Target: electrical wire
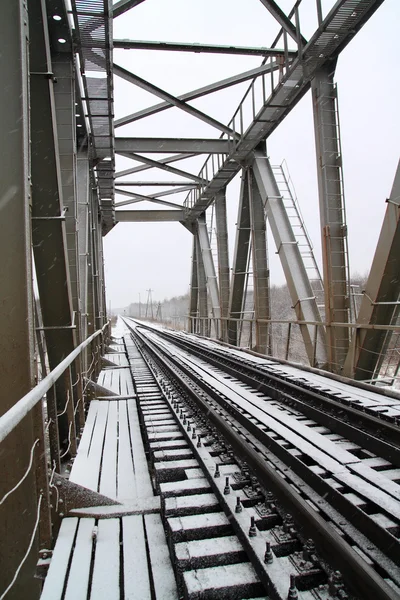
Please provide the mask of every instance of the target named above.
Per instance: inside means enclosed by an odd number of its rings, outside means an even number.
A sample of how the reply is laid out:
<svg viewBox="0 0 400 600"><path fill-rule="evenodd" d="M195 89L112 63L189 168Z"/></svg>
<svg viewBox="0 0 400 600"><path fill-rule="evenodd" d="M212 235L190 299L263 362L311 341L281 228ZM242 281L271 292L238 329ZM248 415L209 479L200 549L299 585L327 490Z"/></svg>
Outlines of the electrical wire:
<svg viewBox="0 0 400 600"><path fill-rule="evenodd" d="M0 502L1 506L5 500L15 491L19 488L22 483L26 478L30 471L33 463L33 454L36 446L39 442L39 439L36 439L30 451L30 459L28 467L25 473L18 483L10 490L6 493Z"/></svg>

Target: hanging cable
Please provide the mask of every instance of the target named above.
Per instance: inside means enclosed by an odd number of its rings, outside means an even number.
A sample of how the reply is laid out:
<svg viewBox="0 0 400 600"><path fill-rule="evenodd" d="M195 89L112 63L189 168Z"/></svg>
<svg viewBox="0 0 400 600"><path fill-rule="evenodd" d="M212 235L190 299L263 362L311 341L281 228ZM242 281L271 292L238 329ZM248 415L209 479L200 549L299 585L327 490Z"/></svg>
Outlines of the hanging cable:
<svg viewBox="0 0 400 600"><path fill-rule="evenodd" d="M40 512L43 495L41 494L38 501L36 521L34 527L28 548L25 554L16 571L12 580L9 585L0 597L0 600L4 599L13 586L18 576L21 569L29 555L33 545L36 533L38 528L40 516Z"/></svg>
<svg viewBox="0 0 400 600"><path fill-rule="evenodd" d="M33 454L36 446L39 442L39 439L36 439L30 451L30 459L28 467L25 473L18 483L10 490L4 496L0 502L1 506L5 500L15 491L17 490L26 478L30 471L33 463Z"/></svg>

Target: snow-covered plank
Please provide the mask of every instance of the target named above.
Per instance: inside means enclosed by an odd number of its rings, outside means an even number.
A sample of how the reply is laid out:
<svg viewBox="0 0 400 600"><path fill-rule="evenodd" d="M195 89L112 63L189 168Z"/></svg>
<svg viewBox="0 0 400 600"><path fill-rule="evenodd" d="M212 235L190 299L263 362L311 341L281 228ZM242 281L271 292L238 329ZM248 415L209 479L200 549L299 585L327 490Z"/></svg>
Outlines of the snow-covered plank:
<svg viewBox="0 0 400 600"><path fill-rule="evenodd" d="M149 514L144 516L147 537L149 548L149 553L156 598L159 600L178 600L178 593L171 563L167 544L160 514Z"/></svg>
<svg viewBox="0 0 400 600"><path fill-rule="evenodd" d="M151 600L151 595L150 580L149 576L147 558L143 520L141 515L122 517L123 537L123 572L124 582L125 600Z"/></svg>
<svg viewBox="0 0 400 600"><path fill-rule="evenodd" d="M119 370L120 386L120 395L131 395L135 394L130 369L127 364L128 368Z"/></svg>
<svg viewBox="0 0 400 600"><path fill-rule="evenodd" d="M63 591L66 574L69 565L72 548L78 522L76 517L63 519L57 539L43 591L41 597L42 600L56 600L61 599Z"/></svg>
<svg viewBox="0 0 400 600"><path fill-rule="evenodd" d="M200 569L184 572L183 576L186 589L186 593L185 597L189 600L198 600L204 597L209 597L210 593L213 592L212 598L220 596L225 597L233 597L242 598L244 595L249 598L249 593L257 594L262 593L263 589L259 579L253 567L250 563L240 563L237 564Z"/></svg>
<svg viewBox="0 0 400 600"><path fill-rule="evenodd" d="M126 403L130 428L132 448L135 465L135 476L137 496L142 498L153 496L153 491L145 453L141 432L137 408L135 400L127 400Z"/></svg>
<svg viewBox="0 0 400 600"><path fill-rule="evenodd" d="M70 481L76 483L84 485L85 483L86 464L92 437L93 431L97 417L97 413L99 404L100 401L92 400L90 404L88 413L83 432L78 448L77 455L75 458L70 475Z"/></svg>
<svg viewBox="0 0 400 600"><path fill-rule="evenodd" d="M118 445L117 434L118 407L116 402L109 402L108 414L104 446L102 459L101 474L99 489L100 493L111 498L117 498L117 443Z"/></svg>
<svg viewBox="0 0 400 600"><path fill-rule="evenodd" d="M390 515L400 520L400 502L361 478L348 472L340 473L334 475L336 479L343 483L357 494L362 497L368 502L372 502L378 506Z"/></svg>
<svg viewBox="0 0 400 600"><path fill-rule="evenodd" d="M93 540L92 538L96 520L92 518L79 519L79 525L72 560L70 571L68 577L68 582L65 595L64 600L87 600L90 569L92 554Z"/></svg>
<svg viewBox="0 0 400 600"><path fill-rule="evenodd" d="M90 598L94 600L120 600L120 588L119 584L120 574L120 546L119 542L120 530L120 524L119 519L103 519L98 521L98 530L95 550L93 574Z"/></svg>
<svg viewBox="0 0 400 600"><path fill-rule="evenodd" d="M135 466L132 459L132 453L130 436L128 423L127 408L127 401L118 401L119 417L119 434L118 457L117 475L118 479L117 492L118 500L121 501L137 497L137 493L134 472Z"/></svg>
<svg viewBox="0 0 400 600"><path fill-rule="evenodd" d="M97 417L93 432L93 436L89 452L88 458L86 462L85 477L81 483L86 487L95 491L98 491L98 486L102 453L109 406L109 402L100 401L99 403Z"/></svg>

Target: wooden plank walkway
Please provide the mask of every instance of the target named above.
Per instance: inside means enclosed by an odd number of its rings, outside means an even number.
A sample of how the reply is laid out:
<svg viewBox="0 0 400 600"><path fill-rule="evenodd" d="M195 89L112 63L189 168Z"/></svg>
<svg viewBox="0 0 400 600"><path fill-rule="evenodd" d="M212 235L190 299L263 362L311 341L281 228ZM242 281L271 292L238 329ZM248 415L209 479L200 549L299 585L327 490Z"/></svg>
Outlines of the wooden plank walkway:
<svg viewBox="0 0 400 600"><path fill-rule="evenodd" d="M63 519L41 597L45 600L152 600L178 600L178 594L160 514L160 506L154 494L142 439L135 397L133 357L129 356L132 345L126 327L119 325L119 333L126 336L126 345L122 338L113 343L105 357L116 365L102 369L97 382L119 396L133 396L131 400L92 400L79 447L71 472L70 481L115 500L123 505L78 509ZM139 376L138 387L143 384Z"/></svg>

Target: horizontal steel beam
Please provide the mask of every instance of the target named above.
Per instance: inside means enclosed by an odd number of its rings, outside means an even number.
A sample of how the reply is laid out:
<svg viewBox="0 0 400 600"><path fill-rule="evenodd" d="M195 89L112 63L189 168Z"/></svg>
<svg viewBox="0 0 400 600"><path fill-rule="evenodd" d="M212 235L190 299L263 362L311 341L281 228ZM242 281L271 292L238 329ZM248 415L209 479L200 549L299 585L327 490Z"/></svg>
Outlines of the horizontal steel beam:
<svg viewBox="0 0 400 600"><path fill-rule="evenodd" d="M176 98L183 101L190 101L208 94L213 93L232 86L249 80L278 69L279 65L277 61L269 62L256 68L202 87L179 96ZM152 115L172 107L169 102L163 102L141 110L116 120L115 119L114 126L116 128Z"/></svg>
<svg viewBox="0 0 400 600"><path fill-rule="evenodd" d="M185 220L185 211L181 210L136 210L132 211L116 211L116 221L120 222L177 222Z"/></svg>
<svg viewBox="0 0 400 600"><path fill-rule="evenodd" d="M199 153L214 154L223 153L227 154L233 149L233 145L230 141L221 139L207 139L185 138L138 138L120 137L115 139L115 151L118 153L124 152L135 153L139 152L150 153Z"/></svg>
<svg viewBox="0 0 400 600"><path fill-rule="evenodd" d="M219 45L211 45L187 43L162 42L154 41L146 41L123 39L115 39L113 48L128 49L153 50L204 53L214 53L240 55L248 55L268 57L273 56L285 56L285 50L276 48L231 46ZM288 55L295 55L296 51L288 51Z"/></svg>
<svg viewBox="0 0 400 600"><path fill-rule="evenodd" d="M120 1L114 4L112 10L113 17L115 18L123 14L127 11L142 3L145 0L120 0Z"/></svg>
<svg viewBox="0 0 400 600"><path fill-rule="evenodd" d="M151 187L171 186L174 187L183 186L192 188L197 187L197 184L195 183L184 181L180 182L176 181L121 181L116 185L125 186Z"/></svg>

